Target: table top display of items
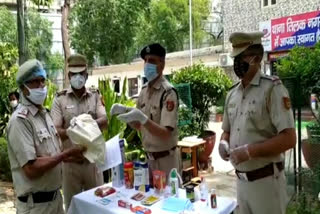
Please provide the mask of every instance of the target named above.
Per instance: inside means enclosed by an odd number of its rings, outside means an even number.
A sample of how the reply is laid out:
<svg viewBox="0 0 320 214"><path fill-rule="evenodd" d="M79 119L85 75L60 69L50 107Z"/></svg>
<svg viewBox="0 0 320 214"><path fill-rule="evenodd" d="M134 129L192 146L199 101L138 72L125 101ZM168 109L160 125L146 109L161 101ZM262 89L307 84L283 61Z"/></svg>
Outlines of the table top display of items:
<svg viewBox="0 0 320 214"><path fill-rule="evenodd" d="M216 196L216 192L212 190L213 196L210 196L204 179L202 179L202 183L197 187L188 186L185 190L178 187L182 185L181 177L176 169L172 169L167 179L165 172L157 170L149 172L148 162L125 162L124 153L124 147L123 143L119 142L121 151L122 163L117 166L112 168L112 182L75 195L72 199L71 204L68 210L68 214L85 214L92 213L117 214L121 213L126 214L134 213L139 214L166 214L175 213L180 214L184 213L195 214L205 213L210 214L229 214L235 209L236 205L235 200L229 198Z"/></svg>

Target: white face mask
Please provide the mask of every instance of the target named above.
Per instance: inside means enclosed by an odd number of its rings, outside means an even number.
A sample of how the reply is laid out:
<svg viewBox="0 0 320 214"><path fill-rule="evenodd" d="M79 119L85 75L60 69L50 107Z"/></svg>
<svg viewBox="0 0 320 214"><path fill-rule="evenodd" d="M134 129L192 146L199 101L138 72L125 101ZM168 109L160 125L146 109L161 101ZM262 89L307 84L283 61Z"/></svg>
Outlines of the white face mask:
<svg viewBox="0 0 320 214"><path fill-rule="evenodd" d="M86 82L86 80L84 76L80 74L75 74L77 75L73 75L70 80L71 86L76 89L80 89L84 87Z"/></svg>
<svg viewBox="0 0 320 214"><path fill-rule="evenodd" d="M14 100L10 101L10 105L13 109L14 108L18 105L18 101L17 100Z"/></svg>
<svg viewBox="0 0 320 214"><path fill-rule="evenodd" d="M43 103L46 98L47 94L47 87L41 88L36 88L32 89L28 88L25 84L25 86L29 91L29 95L27 97L29 100L35 104L40 105L44 104Z"/></svg>

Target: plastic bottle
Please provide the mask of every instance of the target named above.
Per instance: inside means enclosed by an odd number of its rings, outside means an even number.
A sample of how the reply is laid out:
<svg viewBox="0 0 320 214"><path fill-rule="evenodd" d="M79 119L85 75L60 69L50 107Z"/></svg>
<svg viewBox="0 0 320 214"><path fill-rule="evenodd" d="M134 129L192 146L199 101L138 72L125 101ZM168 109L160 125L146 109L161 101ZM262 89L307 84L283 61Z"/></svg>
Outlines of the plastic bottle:
<svg viewBox="0 0 320 214"><path fill-rule="evenodd" d="M211 208L213 208L213 209L217 207L217 204L216 193L215 189L211 189L210 201L211 203Z"/></svg>
<svg viewBox="0 0 320 214"><path fill-rule="evenodd" d="M143 173L143 184L141 185L145 185L145 192L148 192L150 188L149 173L148 163L146 162L144 163L140 163L141 169Z"/></svg>
<svg viewBox="0 0 320 214"><path fill-rule="evenodd" d="M170 172L170 177L169 182L171 190L171 195L177 197L179 197L179 179L182 184L182 180L179 174L178 173L176 168L173 168Z"/></svg>
<svg viewBox="0 0 320 214"><path fill-rule="evenodd" d="M142 170L140 168L140 163L138 162L134 162L134 186L135 190L139 190L139 189L142 184Z"/></svg>
<svg viewBox="0 0 320 214"><path fill-rule="evenodd" d="M115 187L122 187L124 184L124 168L125 158L124 139L120 139L122 140L119 140L119 144L121 153L122 163L117 166L112 168L112 186Z"/></svg>
<svg viewBox="0 0 320 214"><path fill-rule="evenodd" d="M124 173L125 183L125 187L128 189L132 189L134 186L134 181L133 162L126 162L124 165Z"/></svg>
<svg viewBox="0 0 320 214"><path fill-rule="evenodd" d="M203 202L207 202L208 196L208 190L207 185L205 181L205 179L202 175L201 178L201 182L199 186L200 192L200 200Z"/></svg>

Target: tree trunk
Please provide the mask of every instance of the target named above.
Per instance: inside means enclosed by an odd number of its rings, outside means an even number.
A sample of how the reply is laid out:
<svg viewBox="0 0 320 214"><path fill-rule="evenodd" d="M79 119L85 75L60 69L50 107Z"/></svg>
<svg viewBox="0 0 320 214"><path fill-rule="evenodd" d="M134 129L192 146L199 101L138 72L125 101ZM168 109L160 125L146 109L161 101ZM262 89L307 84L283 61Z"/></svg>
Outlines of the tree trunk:
<svg viewBox="0 0 320 214"><path fill-rule="evenodd" d="M26 53L25 42L25 32L24 25L25 27L24 10L25 6L24 4L24 0L17 0L17 23L18 37L18 41L19 59L19 65L23 64L27 59Z"/></svg>
<svg viewBox="0 0 320 214"><path fill-rule="evenodd" d="M64 52L65 63L64 74L64 85L63 83L64 88L67 88L69 86L68 71L68 65L67 60L71 53L70 52L69 38L68 21L69 14L70 8L70 0L65 0L62 9L62 14L61 27L62 37Z"/></svg>

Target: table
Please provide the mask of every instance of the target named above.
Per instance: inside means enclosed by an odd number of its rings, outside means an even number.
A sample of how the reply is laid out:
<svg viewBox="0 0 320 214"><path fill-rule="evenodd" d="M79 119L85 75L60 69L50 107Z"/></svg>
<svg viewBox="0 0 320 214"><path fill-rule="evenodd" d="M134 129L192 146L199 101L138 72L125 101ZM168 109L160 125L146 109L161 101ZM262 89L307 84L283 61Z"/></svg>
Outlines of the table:
<svg viewBox="0 0 320 214"><path fill-rule="evenodd" d="M98 214L102 213L105 214L133 214L130 210L118 207L117 202L120 199L127 201L133 204L133 206L142 206L141 203L130 199L131 196L138 192L133 189L126 189L124 187L120 188L116 188L117 192L106 197L112 201L109 205L103 205L97 202L101 198L94 195L95 188L81 193L74 196L68 211L68 214L87 214L91 213ZM195 208L195 214L204 214L202 213L211 214L229 214L235 209L237 204L235 200L230 198L217 196L217 200L218 208L212 209L209 207L205 206L205 202L197 201L193 203ZM144 206L152 210L152 214L174 214L174 212L165 211L161 209L164 199L148 207ZM179 189L180 193L179 197L186 198L185 190ZM150 195L154 192L151 190L145 195ZM105 185L111 186L111 183Z"/></svg>
<svg viewBox="0 0 320 214"><path fill-rule="evenodd" d="M206 141L204 140L196 142L186 141L178 141L178 142L177 146L181 148L181 153L187 153L191 154L192 162L192 167L187 169L183 169L184 171L193 169L193 177L197 177L198 175L198 167L197 150L198 148L206 143Z"/></svg>

